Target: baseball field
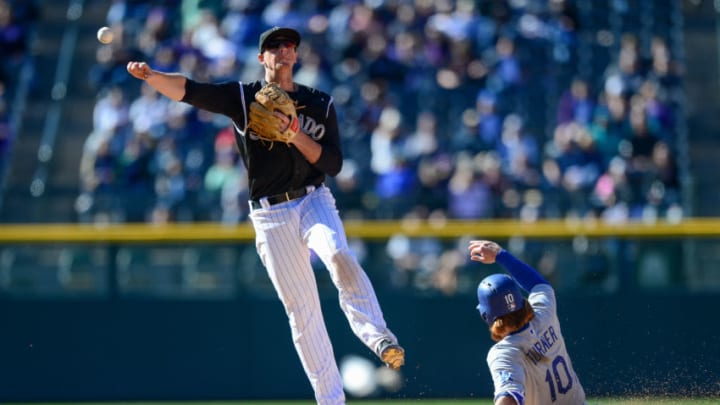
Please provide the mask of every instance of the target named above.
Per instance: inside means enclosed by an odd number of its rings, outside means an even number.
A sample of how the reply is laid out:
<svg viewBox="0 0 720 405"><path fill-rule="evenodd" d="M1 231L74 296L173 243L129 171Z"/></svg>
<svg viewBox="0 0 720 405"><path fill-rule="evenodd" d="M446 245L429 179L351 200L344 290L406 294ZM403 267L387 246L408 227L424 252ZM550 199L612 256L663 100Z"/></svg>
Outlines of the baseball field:
<svg viewBox="0 0 720 405"><path fill-rule="evenodd" d="M720 398L704 398L700 399L688 398L676 398L644 397L642 398L613 398L591 399L587 401L588 405L637 405L641 404L678 405L716 405L720 403ZM387 400L362 400L348 401L348 405L466 405L492 405L492 401L488 399L466 399L462 400L440 399L410 399L406 400L400 399L391 399ZM201 402L193 401L191 402L128 402L96 403L82 402L77 405L314 405L313 401L213 401ZM61 403L35 403L32 405L75 405L69 401ZM5 405L27 405L18 403Z"/></svg>

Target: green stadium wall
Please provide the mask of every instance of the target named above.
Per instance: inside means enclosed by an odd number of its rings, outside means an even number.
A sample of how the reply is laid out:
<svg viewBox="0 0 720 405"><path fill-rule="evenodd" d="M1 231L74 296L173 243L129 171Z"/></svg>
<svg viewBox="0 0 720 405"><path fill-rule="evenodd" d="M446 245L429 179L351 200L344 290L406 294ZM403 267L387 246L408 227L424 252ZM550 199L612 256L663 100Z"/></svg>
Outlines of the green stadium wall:
<svg viewBox="0 0 720 405"><path fill-rule="evenodd" d="M293 348L281 306L275 299L243 297L230 301L189 302L148 300L58 301L2 301L2 331L0 337L0 402L113 400L310 399L312 394ZM622 296L559 296L561 321L569 350L588 395L717 395L720 378L720 328L712 315L717 305L717 295L635 294ZM379 397L428 398L490 398L492 389L484 355L492 343L469 298L426 298L396 294L379 296L387 319L407 350L407 363L403 370L404 387L398 392L378 392ZM351 333L335 299L322 301L337 359L352 354L377 360Z"/></svg>

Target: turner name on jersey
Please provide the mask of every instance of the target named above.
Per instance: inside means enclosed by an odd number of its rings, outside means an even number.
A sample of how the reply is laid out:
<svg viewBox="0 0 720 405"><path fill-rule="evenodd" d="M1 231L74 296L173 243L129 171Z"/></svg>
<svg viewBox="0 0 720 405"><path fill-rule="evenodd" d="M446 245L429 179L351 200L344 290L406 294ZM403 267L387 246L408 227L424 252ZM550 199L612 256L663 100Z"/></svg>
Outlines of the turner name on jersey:
<svg viewBox="0 0 720 405"><path fill-rule="evenodd" d="M537 341L532 345L530 349L525 351L525 355L531 360L534 365L543 360L546 359L545 355L553 346L558 341L558 337L553 326L550 326L541 333L533 333L538 337Z"/></svg>

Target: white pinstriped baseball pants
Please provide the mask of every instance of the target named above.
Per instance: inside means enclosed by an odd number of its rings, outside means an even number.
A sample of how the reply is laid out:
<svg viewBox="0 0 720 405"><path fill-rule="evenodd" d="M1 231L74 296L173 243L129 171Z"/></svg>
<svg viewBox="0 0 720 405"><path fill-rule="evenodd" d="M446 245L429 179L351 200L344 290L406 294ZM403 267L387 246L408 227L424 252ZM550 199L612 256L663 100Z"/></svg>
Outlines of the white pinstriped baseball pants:
<svg viewBox="0 0 720 405"><path fill-rule="evenodd" d="M256 234L256 248L287 314L294 344L305 372L312 386L318 404L327 405L345 404L342 381L322 314L316 281L310 259L310 249L315 252L327 268L334 284L338 288L340 306L348 320L354 334L373 351L379 342L386 338L396 341L395 336L387 327L373 288L367 276L348 246L344 228L335 205L335 199L327 187L321 186L304 197L291 201L253 210L250 215Z"/></svg>

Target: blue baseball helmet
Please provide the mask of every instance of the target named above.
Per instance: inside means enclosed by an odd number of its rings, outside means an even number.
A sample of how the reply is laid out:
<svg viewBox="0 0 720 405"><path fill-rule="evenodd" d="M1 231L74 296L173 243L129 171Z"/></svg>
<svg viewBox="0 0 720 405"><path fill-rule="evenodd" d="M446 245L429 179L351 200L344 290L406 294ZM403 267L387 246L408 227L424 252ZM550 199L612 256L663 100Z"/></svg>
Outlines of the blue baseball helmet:
<svg viewBox="0 0 720 405"><path fill-rule="evenodd" d="M524 298L518 284L509 276L505 274L494 274L488 276L481 281L478 286L477 292L479 304L477 308L481 316L488 325L492 325L495 320L502 316L515 311L522 307Z"/></svg>

